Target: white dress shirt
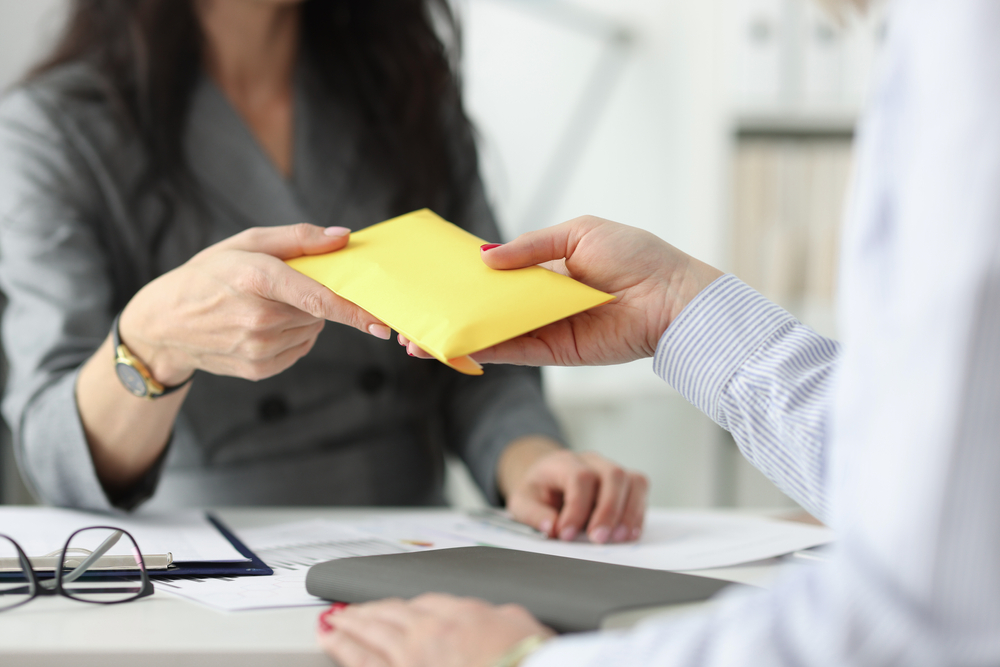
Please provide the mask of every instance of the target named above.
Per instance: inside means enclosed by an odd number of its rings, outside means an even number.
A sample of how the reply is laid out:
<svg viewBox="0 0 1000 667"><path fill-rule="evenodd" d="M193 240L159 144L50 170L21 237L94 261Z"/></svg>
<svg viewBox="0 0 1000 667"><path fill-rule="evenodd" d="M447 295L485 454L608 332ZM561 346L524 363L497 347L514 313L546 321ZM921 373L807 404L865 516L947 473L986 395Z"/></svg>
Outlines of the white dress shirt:
<svg viewBox="0 0 1000 667"><path fill-rule="evenodd" d="M654 367L696 405L733 432L745 454L788 493L825 518L840 534L832 562L789 571L770 591L732 593L707 613L672 622L650 622L629 633L587 635L553 640L526 662L526 667L636 665L678 666L907 665L1000 665L1000 3L996 0L904 0L894 6L880 84L859 133L859 160L843 245L840 296L843 349L811 332L732 277L723 277L695 299L662 337Z"/></svg>

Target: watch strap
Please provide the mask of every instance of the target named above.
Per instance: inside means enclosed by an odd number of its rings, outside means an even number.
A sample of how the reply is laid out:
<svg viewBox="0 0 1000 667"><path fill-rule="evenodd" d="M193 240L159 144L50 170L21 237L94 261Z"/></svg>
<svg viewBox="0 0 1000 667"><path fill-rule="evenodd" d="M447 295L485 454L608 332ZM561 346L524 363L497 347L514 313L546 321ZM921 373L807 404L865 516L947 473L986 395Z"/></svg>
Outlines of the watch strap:
<svg viewBox="0 0 1000 667"><path fill-rule="evenodd" d="M150 399L158 398L179 390L191 382L193 375L180 384L172 386L166 386L155 380L145 364L136 356L129 349L121 340L119 325L120 313L114 319L112 327L112 334L116 365L123 362L119 362L119 350L123 350L129 360L129 364L139 372L145 382L147 390L145 398Z"/></svg>

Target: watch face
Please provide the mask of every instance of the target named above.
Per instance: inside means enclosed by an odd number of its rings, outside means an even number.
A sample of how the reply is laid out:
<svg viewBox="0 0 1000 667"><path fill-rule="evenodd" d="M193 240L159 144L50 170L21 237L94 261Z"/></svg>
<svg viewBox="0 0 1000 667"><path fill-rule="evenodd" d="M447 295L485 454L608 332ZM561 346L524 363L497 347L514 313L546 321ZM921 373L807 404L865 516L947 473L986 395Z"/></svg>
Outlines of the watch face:
<svg viewBox="0 0 1000 667"><path fill-rule="evenodd" d="M147 393L147 388L143 378L139 371L131 366L123 363L116 363L116 371L121 381L130 392L139 397L145 397Z"/></svg>

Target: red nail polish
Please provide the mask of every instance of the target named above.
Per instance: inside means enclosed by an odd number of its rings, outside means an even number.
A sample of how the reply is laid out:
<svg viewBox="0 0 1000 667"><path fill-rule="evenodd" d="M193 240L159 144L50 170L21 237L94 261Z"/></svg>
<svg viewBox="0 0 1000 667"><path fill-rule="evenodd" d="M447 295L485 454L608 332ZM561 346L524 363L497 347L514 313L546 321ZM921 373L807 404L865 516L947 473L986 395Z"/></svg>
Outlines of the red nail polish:
<svg viewBox="0 0 1000 667"><path fill-rule="evenodd" d="M336 628L329 620L332 616L344 610L349 605L345 603L339 602L333 604L319 616L319 623L320 629L324 632L330 632Z"/></svg>
<svg viewBox="0 0 1000 667"><path fill-rule="evenodd" d="M490 250L501 246L503 244L497 243L493 243L491 244L483 244L481 247L481 251L485 252Z"/></svg>

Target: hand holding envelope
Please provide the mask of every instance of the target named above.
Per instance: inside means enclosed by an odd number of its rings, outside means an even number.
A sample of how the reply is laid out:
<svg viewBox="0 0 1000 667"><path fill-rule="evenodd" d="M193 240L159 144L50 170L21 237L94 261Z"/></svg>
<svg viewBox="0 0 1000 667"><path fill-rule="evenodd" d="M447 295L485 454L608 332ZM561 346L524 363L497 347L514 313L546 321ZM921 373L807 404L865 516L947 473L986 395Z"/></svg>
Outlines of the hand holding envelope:
<svg viewBox="0 0 1000 667"><path fill-rule="evenodd" d="M477 363L463 357L612 300L612 296L538 266L503 272L489 268L481 261L479 247L485 242L425 209L383 222L353 234L347 248L329 254L299 257L286 263L374 315L435 358L464 374L477 375L483 373Z"/></svg>
<svg viewBox="0 0 1000 667"><path fill-rule="evenodd" d="M483 246L481 256L486 265L497 270L513 270L536 265L548 266L594 288L615 295L614 302L579 313L475 353L474 358L478 363L500 363L537 366L554 365L569 366L618 364L653 356L664 333L675 319L701 291L723 275L719 270L694 258L647 232L590 216L584 216L562 224L523 234L509 243ZM401 337L400 342L415 356L426 356L418 347Z"/></svg>

